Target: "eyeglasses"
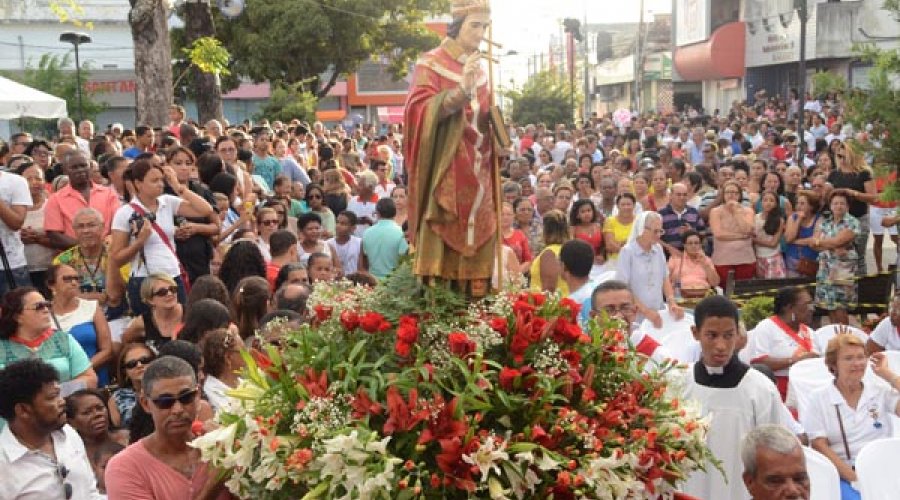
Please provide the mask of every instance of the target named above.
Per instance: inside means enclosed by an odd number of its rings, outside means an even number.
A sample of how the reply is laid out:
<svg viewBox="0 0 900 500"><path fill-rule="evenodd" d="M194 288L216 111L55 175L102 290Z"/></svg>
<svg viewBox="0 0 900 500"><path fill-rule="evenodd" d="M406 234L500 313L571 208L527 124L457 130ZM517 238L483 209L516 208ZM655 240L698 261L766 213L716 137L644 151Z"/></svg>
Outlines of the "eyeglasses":
<svg viewBox="0 0 900 500"><path fill-rule="evenodd" d="M128 370L133 369L140 365L144 365L145 366L152 362L155 359L151 356L146 356L139 358L135 359L125 362L123 366Z"/></svg>
<svg viewBox="0 0 900 500"><path fill-rule="evenodd" d="M48 301L40 301L30 306L24 306L23 309L27 310L40 311L47 310L52 307L52 302Z"/></svg>
<svg viewBox="0 0 900 500"><path fill-rule="evenodd" d="M280 222L277 220L267 220L263 221L260 221L260 224L267 226L273 226L278 224Z"/></svg>
<svg viewBox="0 0 900 500"><path fill-rule="evenodd" d="M176 396L165 395L151 400L156 407L162 410L167 410L172 408L176 401L183 406L191 404L195 401L199 391L196 387L181 393Z"/></svg>
<svg viewBox="0 0 900 500"><path fill-rule="evenodd" d="M661 229L657 229L645 228L649 231L657 235L661 235L665 234L665 230Z"/></svg>
<svg viewBox="0 0 900 500"><path fill-rule="evenodd" d="M72 275L68 276L62 276L58 279L66 283L76 283L80 281L80 277L76 275Z"/></svg>
<svg viewBox="0 0 900 500"><path fill-rule="evenodd" d="M594 308L595 313L605 312L609 316L613 316L620 313L625 314L629 314L635 310L634 306L631 304L621 304L617 305L612 305L600 306L599 310Z"/></svg>
<svg viewBox="0 0 900 500"><path fill-rule="evenodd" d="M73 488L71 484L65 481L69 473L70 472L68 468L61 464L59 464L57 470L58 473L63 483L64 495L65 499L68 500L72 498L73 492Z"/></svg>
<svg viewBox="0 0 900 500"><path fill-rule="evenodd" d="M176 295L178 291L178 287L174 285L168 287L159 289L152 292L152 296L157 297L163 297L169 295L169 294Z"/></svg>
<svg viewBox="0 0 900 500"><path fill-rule="evenodd" d="M49 151L37 150L36 150L32 152L33 157L34 156L48 156L50 155Z"/></svg>

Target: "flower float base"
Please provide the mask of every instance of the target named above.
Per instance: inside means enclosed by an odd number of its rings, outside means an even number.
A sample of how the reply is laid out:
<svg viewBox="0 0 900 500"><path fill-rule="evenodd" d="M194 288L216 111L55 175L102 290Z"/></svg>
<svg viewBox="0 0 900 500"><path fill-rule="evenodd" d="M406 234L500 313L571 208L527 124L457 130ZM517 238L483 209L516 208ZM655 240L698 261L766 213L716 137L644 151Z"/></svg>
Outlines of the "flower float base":
<svg viewBox="0 0 900 500"><path fill-rule="evenodd" d="M502 293L471 305L450 291L422 287L405 267L374 289L344 283L317 287L309 302L314 322L284 336L281 347L244 355L248 365L241 386L231 392L231 406L216 417L220 427L193 442L205 461L225 475L228 489L241 498L267 499L558 498L672 498L680 480L712 459L705 443L706 422L672 396L668 381L673 365L647 367L647 360L624 343L627 336L616 324L591 322L585 330L578 325L578 304L555 296L522 292Z"/></svg>

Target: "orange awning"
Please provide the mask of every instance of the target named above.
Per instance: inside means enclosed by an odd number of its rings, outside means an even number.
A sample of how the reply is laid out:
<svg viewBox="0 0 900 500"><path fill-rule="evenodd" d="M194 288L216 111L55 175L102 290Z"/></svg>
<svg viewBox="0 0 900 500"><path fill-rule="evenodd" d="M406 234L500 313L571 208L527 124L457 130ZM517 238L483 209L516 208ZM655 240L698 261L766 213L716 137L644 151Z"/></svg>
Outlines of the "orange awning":
<svg viewBox="0 0 900 500"><path fill-rule="evenodd" d="M680 76L686 81L720 80L732 78L742 78L745 74L745 24L741 22L732 22L723 25L714 31L707 41L676 48L674 56L674 64Z"/></svg>
<svg viewBox="0 0 900 500"><path fill-rule="evenodd" d="M323 122L338 122L342 121L347 115L346 110L326 110L322 111L316 111L316 120Z"/></svg>

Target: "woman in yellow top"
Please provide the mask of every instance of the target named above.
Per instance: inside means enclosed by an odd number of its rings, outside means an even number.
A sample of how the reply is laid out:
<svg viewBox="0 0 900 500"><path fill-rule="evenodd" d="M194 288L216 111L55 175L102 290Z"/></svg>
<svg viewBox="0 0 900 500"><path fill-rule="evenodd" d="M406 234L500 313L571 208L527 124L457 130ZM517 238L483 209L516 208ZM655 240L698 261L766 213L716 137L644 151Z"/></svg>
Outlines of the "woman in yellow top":
<svg viewBox="0 0 900 500"><path fill-rule="evenodd" d="M620 249L624 246L628 239L635 218L634 211L636 203L636 199L633 194L626 192L619 195L616 199L616 203L617 213L607 218L603 225L603 238L606 245L607 253L607 261L614 261L618 256Z"/></svg>
<svg viewBox="0 0 900 500"><path fill-rule="evenodd" d="M531 281L530 285L531 291L558 291L563 296L567 296L569 292L566 282L562 278L562 266L558 257L562 244L571 239L568 221L565 214L558 210L552 210L543 215L543 234L545 247L541 252L532 262L530 270Z"/></svg>

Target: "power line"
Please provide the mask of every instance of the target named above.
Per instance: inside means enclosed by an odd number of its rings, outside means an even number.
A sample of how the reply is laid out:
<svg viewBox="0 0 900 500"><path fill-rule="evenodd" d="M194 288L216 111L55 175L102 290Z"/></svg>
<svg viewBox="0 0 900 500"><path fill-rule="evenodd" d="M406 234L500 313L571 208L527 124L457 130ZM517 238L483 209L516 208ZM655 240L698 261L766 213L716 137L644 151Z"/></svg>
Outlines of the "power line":
<svg viewBox="0 0 900 500"><path fill-rule="evenodd" d="M4 46L32 48L50 50L63 50L61 51L71 50L71 48L62 45L56 46L35 45L31 44L14 42L0 41L0 45ZM118 47L91 47L88 43L80 46L80 51L108 51L129 50L133 50L133 47L124 46Z"/></svg>

